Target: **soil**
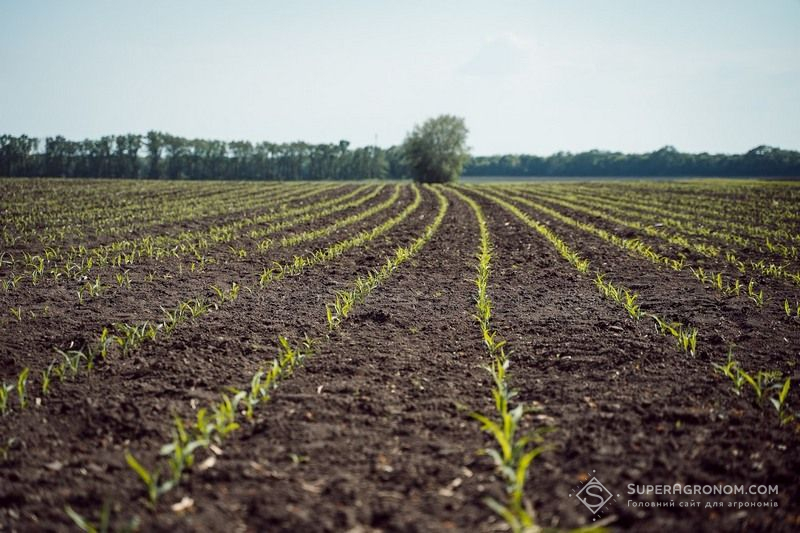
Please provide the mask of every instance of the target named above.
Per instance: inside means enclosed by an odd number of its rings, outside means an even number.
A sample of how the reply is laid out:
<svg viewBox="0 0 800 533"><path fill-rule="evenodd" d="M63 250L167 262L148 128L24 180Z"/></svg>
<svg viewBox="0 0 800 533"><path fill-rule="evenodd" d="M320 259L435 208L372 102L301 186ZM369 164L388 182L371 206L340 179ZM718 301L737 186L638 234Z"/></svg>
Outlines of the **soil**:
<svg viewBox="0 0 800 533"><path fill-rule="evenodd" d="M209 284L243 284L239 297L124 356L115 353L93 371L54 386L38 405L0 417L0 446L14 438L0 467L0 531L75 531L65 505L96 521L102 502L110 502L115 530L135 520L141 531L503 531L506 525L483 503L486 497L503 500L504 488L483 449L493 443L467 413L493 410L487 353L474 314L478 225L470 208L453 193L443 224L421 251L357 306L339 328L328 335L324 303L419 235L436 214L437 200L426 188L420 209L385 235L336 259L259 289L257 277L263 266L326 246L397 214L412 198L407 185L398 203L386 211L321 239L236 261L222 247L212 253L225 258L201 273L176 275L76 306L70 287L53 283L34 290L0 293L0 305L37 309L49 304L52 315L20 322L4 319L0 344L3 379L10 380L24 365L39 372L52 358L51 346L79 345L105 324L159 318L160 308L208 291ZM745 369L780 369L797 383L800 326L771 307L759 308L701 287L690 273L662 269L520 205L520 209L541 220L616 281L640 291L644 307L666 316L683 318L701 330L697 357L684 354L648 320L633 321L624 309L599 295L591 275L578 273L545 239L490 201L469 192L486 213L494 249L489 291L493 304L493 326L508 343L511 385L520 393L515 400L536 408L524 417L525 428L548 427L547 451L533 461L525 491L540 526L566 530L600 521L616 531L797 531L800 526L800 433L797 422L780 426L771 405L757 406L749 389L735 395L730 380L713 371L712 363L724 361L730 342ZM231 386L246 387L251 376L275 356L277 336L319 338L315 352L221 445L220 454L204 452L179 486L150 507L142 484L124 461L128 449L145 465L155 465L160 447L171 439L173 416L191 418ZM630 485L778 485L778 494L676 496L629 494ZM594 476L614 495L597 516L577 501L575 493ZM175 272L176 262L138 265L136 272ZM287 231L287 235L335 221L334 217ZM391 194L388 187L359 210L381 202ZM796 295L794 287L776 282L768 287ZM329 198L353 190L345 187L320 194Z"/></svg>

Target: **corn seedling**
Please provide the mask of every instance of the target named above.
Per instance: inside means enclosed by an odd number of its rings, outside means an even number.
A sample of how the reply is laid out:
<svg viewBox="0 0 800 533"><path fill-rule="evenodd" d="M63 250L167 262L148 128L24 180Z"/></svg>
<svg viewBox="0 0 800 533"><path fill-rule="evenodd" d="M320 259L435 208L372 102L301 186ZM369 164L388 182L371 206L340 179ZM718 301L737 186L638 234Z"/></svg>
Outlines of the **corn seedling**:
<svg viewBox="0 0 800 533"><path fill-rule="evenodd" d="M777 413L781 425L784 425L794 419L794 415L786 412L786 401L791 385L791 378L787 377L782 386L777 396L769 399L771 402Z"/></svg>
<svg viewBox="0 0 800 533"><path fill-rule="evenodd" d="M0 383L0 415L5 415L10 408L9 400L10 394L14 389L14 385L8 385L5 383Z"/></svg>
<svg viewBox="0 0 800 533"><path fill-rule="evenodd" d="M10 276L7 280L2 280L2 287L4 291L9 291L7 290L15 289L20 281L21 281L23 277L22 275Z"/></svg>
<svg viewBox="0 0 800 533"><path fill-rule="evenodd" d="M795 302L795 308L792 307L788 299L784 299L784 309L786 316L792 318L792 317L796 318L800 318L800 303Z"/></svg>
<svg viewBox="0 0 800 533"><path fill-rule="evenodd" d="M188 433L185 428L183 422L179 417L175 417L174 421L173 438L172 442L162 447L159 455L168 457L168 464L171 474L171 480L176 484L180 482L180 478L185 468L190 468L194 463L194 451L204 445L204 441L198 440L191 440Z"/></svg>
<svg viewBox="0 0 800 533"><path fill-rule="evenodd" d="M696 328L688 328L684 330L682 326L679 329L677 338L681 347L683 348L684 352L689 352L692 357L696 354L696 350L697 336L698 332Z"/></svg>
<svg viewBox="0 0 800 533"><path fill-rule="evenodd" d="M84 290L92 297L98 296L102 293L105 288L102 284L99 275L93 283L87 282L84 286Z"/></svg>
<svg viewBox="0 0 800 533"><path fill-rule="evenodd" d="M63 357L64 361L62 363L62 371L60 374L60 380L63 381L66 376L66 370L70 371L73 378L76 376L79 371L81 360L87 359L86 355L81 351L77 350L73 350L63 351L56 348L56 352Z"/></svg>
<svg viewBox="0 0 800 533"><path fill-rule="evenodd" d="M763 290L755 291L754 285L754 281L752 279L748 285L748 295L756 304L760 308L763 304L764 297L763 294Z"/></svg>
<svg viewBox="0 0 800 533"><path fill-rule="evenodd" d="M21 409L25 409L28 403L27 400L27 385L29 372L29 368L25 367L19 375L17 381L16 389L17 391L19 404Z"/></svg>
<svg viewBox="0 0 800 533"><path fill-rule="evenodd" d="M159 496L170 490L175 484L174 480L169 480L163 484L159 484L159 474L155 471L151 472L141 465L131 453L126 451L125 454L126 461L129 467L134 470L145 485L147 491L148 499L151 504L155 504Z"/></svg>
<svg viewBox="0 0 800 533"><path fill-rule="evenodd" d="M51 376L53 368L56 365L53 363L51 363L46 370L41 371L42 382L41 387L42 395L45 396L49 393L49 389L51 381Z"/></svg>
<svg viewBox="0 0 800 533"><path fill-rule="evenodd" d="M723 365L715 363L712 363L712 367L723 375L727 377L732 380L735 380L736 372L738 368L738 362L734 360L733 355L732 348L728 353L727 359L725 364Z"/></svg>
<svg viewBox="0 0 800 533"><path fill-rule="evenodd" d="M110 504L107 500L103 505L100 512L99 522L96 524L81 515L68 505L64 507L66 513L76 526L82 531L86 533L107 533L110 529L110 517L111 509Z"/></svg>
<svg viewBox="0 0 800 533"><path fill-rule="evenodd" d="M636 303L639 294L633 292L626 288L614 286L611 282L604 281L604 274L597 272L594 282L602 295L622 305L629 314L630 317L636 320L640 319L643 314L640 305Z"/></svg>
<svg viewBox="0 0 800 533"><path fill-rule="evenodd" d="M10 452L16 442L16 438L12 437L7 439L5 445L0 446L0 463L7 460Z"/></svg>
<svg viewBox="0 0 800 533"><path fill-rule="evenodd" d="M656 331L663 335L669 334L676 338L678 345L682 348L684 352L689 352L691 356L696 356L698 330L693 327L688 327L684 328L683 324L677 323L669 322L653 314L648 314L649 317L653 318L656 323Z"/></svg>
<svg viewBox="0 0 800 533"><path fill-rule="evenodd" d="M131 281L129 274L129 270L127 269L122 273L118 273L115 275L118 287L122 287L123 286L130 287Z"/></svg>
<svg viewBox="0 0 800 533"><path fill-rule="evenodd" d="M10 306L9 311L11 314L17 321L21 321L22 313L22 308L20 307L11 307Z"/></svg>
<svg viewBox="0 0 800 533"><path fill-rule="evenodd" d="M753 376L749 374L739 367L737 371L747 384L749 384L755 393L757 402L761 403L768 386L776 380L780 378L781 373L777 371L759 371Z"/></svg>
<svg viewBox="0 0 800 533"><path fill-rule="evenodd" d="M146 340L155 340L158 330L156 326L146 320L145 322L138 326L121 323L113 324L117 334L113 338L120 347L125 356L132 350Z"/></svg>

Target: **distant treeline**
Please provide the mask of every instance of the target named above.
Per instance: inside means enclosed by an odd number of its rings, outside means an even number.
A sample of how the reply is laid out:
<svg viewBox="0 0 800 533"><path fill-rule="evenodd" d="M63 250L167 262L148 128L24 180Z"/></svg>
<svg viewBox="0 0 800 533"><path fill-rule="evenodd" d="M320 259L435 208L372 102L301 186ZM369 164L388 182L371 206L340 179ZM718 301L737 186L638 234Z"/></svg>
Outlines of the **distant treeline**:
<svg viewBox="0 0 800 533"><path fill-rule="evenodd" d="M464 175L471 176L690 176L755 176L800 177L800 152L764 146L757 147L744 154L733 154L683 153L670 146L655 151L641 154L628 154L595 150L574 154L563 151L547 157L528 155L512 155L481 157L474 157L464 170Z"/></svg>
<svg viewBox="0 0 800 533"><path fill-rule="evenodd" d="M216 140L190 139L152 131L145 135L129 134L74 141L58 136L42 140L25 136L0 135L0 176L39 177L43 176L171 179L300 180L328 179L345 180L368 178L396 179L409 177L400 147L381 148L373 146L352 149L347 141L331 144L230 142ZM680 153L670 146L645 154L627 154L594 150L576 154L561 152L545 157L526 155L474 156L464 169L464 176L800 176L800 152L760 146L744 154L729 155Z"/></svg>

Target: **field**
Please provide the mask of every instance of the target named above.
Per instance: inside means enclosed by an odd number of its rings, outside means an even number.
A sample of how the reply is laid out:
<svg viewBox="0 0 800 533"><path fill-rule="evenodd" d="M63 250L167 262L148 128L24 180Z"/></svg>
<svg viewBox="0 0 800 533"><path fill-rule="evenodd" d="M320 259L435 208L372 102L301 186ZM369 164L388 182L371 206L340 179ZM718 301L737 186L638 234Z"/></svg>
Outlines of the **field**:
<svg viewBox="0 0 800 533"><path fill-rule="evenodd" d="M800 352L800 185L784 182L704 180L423 186L392 182L256 183L4 179L0 183L2 226L0 261L0 531L126 529L146 531L495 531L606 525L611 530L666 531L797 531L800 525L798 356ZM630 494L629 486L778 486L776 494ZM579 492L595 476L613 496L595 512L577 501Z"/></svg>

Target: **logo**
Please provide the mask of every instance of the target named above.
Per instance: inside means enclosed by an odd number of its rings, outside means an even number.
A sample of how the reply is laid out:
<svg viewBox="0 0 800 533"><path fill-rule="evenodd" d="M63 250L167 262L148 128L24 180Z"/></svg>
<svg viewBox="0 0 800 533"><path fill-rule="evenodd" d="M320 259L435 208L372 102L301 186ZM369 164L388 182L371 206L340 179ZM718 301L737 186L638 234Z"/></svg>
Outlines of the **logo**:
<svg viewBox="0 0 800 533"><path fill-rule="evenodd" d="M598 517L603 515L603 509L606 508L607 503L615 497L596 477L592 476L575 494L576 498L588 509L595 515L594 522ZM585 478L589 478L589 474L586 474ZM592 471L593 475L596 472ZM573 488L573 493L576 491ZM570 497L574 494L569 494Z"/></svg>

